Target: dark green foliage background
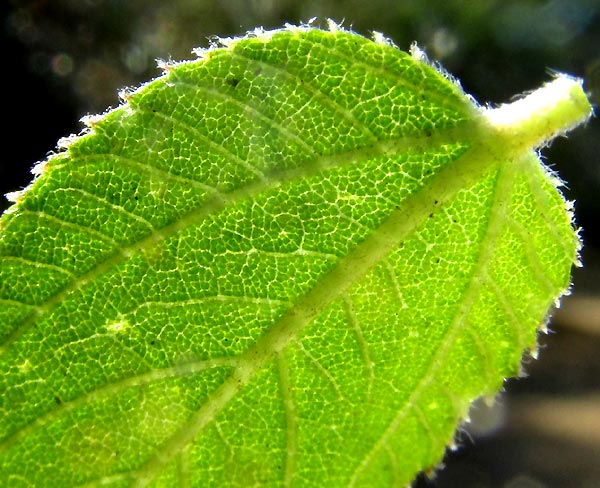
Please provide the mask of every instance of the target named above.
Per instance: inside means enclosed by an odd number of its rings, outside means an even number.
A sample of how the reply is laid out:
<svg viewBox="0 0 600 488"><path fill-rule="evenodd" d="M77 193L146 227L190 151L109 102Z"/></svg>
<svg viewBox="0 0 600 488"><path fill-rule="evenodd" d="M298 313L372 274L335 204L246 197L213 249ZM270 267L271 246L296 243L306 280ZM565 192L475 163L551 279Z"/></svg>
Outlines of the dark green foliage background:
<svg viewBox="0 0 600 488"><path fill-rule="evenodd" d="M500 103L549 79L552 69L586 77L586 87L595 103L600 103L600 2L596 0L395 0L345 0L180 0L168 2L156 0L3 1L2 25L3 71L10 86L2 104L9 126L3 130L2 145L4 153L0 163L0 193L20 189L30 181L29 168L55 147L56 139L80 130L77 120L87 113L96 113L118 104L117 89L136 85L159 74L154 59L188 59L191 47L208 45L210 36L236 36L256 27L273 28L317 17L316 25L324 25L327 16L364 35L376 29L392 39L406 51L413 40L461 81L466 91L482 102ZM485 420L479 420L471 435L463 434L462 448L448 457L448 468L437 477L436 486L494 487L499 486L598 486L600 482L600 413L588 419L582 412L600 397L600 234L600 122L594 118L589 124L544 152L548 163L568 182L567 197L577 200L576 211L585 246L583 254L584 268L576 271L574 292L552 324L553 335L542 337L541 362L528 364L529 379L511 381L500 401L503 406L483 416L496 428L484 430ZM552 420L534 422L521 412L538 412L549 403L557 411L565 406L566 425L561 431ZM474 415L487 413L482 406ZM423 477L417 485L428 485ZM0 209L9 205L2 199Z"/></svg>

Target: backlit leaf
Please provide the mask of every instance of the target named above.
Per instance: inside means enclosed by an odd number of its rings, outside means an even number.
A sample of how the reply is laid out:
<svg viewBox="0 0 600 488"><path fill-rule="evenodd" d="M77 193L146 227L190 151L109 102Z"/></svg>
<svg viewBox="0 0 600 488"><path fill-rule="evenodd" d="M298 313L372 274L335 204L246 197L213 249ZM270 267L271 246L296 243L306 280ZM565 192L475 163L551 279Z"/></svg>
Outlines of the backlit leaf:
<svg viewBox="0 0 600 488"><path fill-rule="evenodd" d="M521 101L490 111L477 106L452 82L418 57L405 54L377 35L375 42L346 31L293 28L257 33L199 53L200 60L166 67L164 76L124 96L124 105L88 122L90 129L35 169L39 175L2 218L0 232L0 486L285 486L370 487L401 486L439 462L473 399L497 393L506 377L518 374L523 350L535 348L537 328L544 325L550 308L567 286L579 244L565 202L533 149L589 117L590 107L578 81L563 76Z"/></svg>

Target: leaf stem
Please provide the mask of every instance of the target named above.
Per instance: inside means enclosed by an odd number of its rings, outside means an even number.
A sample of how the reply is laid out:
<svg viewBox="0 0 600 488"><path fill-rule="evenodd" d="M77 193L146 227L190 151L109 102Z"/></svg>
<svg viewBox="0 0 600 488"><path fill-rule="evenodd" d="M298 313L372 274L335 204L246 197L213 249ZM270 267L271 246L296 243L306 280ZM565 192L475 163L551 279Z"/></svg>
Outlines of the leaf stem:
<svg viewBox="0 0 600 488"><path fill-rule="evenodd" d="M504 143L507 139L512 147L516 146L524 148L539 147L544 145L557 136L562 135L584 122L592 115L593 109L583 88L583 80L559 73L556 78L542 87L530 93L523 98L495 109L486 109L484 116L490 124L502 137Z"/></svg>

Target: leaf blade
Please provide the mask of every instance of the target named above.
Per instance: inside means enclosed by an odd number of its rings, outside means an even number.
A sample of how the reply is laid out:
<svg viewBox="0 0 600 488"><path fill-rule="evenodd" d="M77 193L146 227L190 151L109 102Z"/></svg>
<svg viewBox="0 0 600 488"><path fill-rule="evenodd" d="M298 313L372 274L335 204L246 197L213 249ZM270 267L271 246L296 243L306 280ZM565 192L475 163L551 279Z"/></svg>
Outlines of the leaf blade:
<svg viewBox="0 0 600 488"><path fill-rule="evenodd" d="M433 69L394 49L345 32L329 33L308 29L276 32L205 53L203 61L173 67L166 76L125 97L128 103L95 122L93 130L47 163L45 172L2 220L3 276L23 277L25 268L14 265L21 258L72 279L41 278L57 284L39 295L34 283L39 269L27 271L31 285L21 287L22 323L7 334L2 351L4 406L2 461L4 475L57 482L171 485L201 479L207 486L265 484L294 486L325 478L331 486L395 484L436 463L473 397L498 390L503 377L516 373L522 349L534 345L536 329L555 297L566 287L578 244L561 200L528 146L549 136L523 141L488 122L459 90ZM525 239L533 226L537 236L553 234L556 245L543 238ZM408 375L388 360L411 361ZM14 295L3 287L3 299L14 308ZM587 109L577 91L578 117ZM39 451L41 446L57 444L60 452ZM245 430L234 419L249 419ZM45 217L54 227L39 225ZM36 458L45 470L27 460ZM427 439L414 448L415 438Z"/></svg>

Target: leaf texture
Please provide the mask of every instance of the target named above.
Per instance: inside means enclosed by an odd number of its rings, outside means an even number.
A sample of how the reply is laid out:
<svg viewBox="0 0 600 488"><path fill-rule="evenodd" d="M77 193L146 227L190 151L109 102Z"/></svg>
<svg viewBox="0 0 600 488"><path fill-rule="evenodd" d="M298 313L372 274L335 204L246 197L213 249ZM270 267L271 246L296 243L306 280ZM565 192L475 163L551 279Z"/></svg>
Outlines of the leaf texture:
<svg viewBox="0 0 600 488"><path fill-rule="evenodd" d="M580 89L566 104L576 105L575 114L555 127L495 122L436 69L382 41L375 42L346 31L292 28L258 33L200 53L200 60L168 66L163 76L124 96L123 105L89 122L90 129L37 168L39 176L2 218L0 232L0 402L0 486L286 486L401 486L438 463L473 398L497 393L504 378L518 374L523 349L535 348L537 327L544 324L549 308L567 287L578 244L565 203L532 148L589 115L589 105Z"/></svg>

